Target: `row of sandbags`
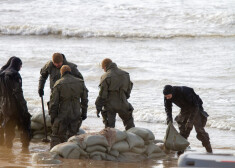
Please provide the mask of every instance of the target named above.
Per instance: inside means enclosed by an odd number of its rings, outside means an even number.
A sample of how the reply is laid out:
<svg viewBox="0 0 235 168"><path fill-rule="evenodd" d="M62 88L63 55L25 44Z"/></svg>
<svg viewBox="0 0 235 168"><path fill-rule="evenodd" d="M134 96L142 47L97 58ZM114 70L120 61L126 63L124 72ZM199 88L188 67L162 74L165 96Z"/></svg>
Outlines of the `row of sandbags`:
<svg viewBox="0 0 235 168"><path fill-rule="evenodd" d="M112 128L107 128L97 133L93 133L78 135L71 137L67 142L57 145L51 149L50 153L58 154L60 157L73 159L88 158L96 160L121 161L138 161L143 160L149 158L156 158L160 157L165 156L165 154L158 145L154 143L155 137L153 133L149 129L135 127L130 129L126 131L122 131Z"/></svg>
<svg viewBox="0 0 235 168"><path fill-rule="evenodd" d="M31 127L33 138L34 139L40 139L45 138L44 121L42 112L37 112L39 113L34 113L31 118ZM51 131L51 119L49 114L46 114L45 116L47 129L48 135L50 135Z"/></svg>

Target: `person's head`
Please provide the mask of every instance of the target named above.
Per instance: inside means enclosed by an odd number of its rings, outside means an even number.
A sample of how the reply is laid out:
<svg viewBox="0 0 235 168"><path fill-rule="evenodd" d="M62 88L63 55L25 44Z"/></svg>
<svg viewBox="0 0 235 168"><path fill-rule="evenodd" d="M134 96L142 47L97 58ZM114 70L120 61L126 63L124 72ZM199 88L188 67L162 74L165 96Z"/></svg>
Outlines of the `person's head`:
<svg viewBox="0 0 235 168"><path fill-rule="evenodd" d="M12 59L10 64L8 68L6 69L10 68L8 69L13 69L17 71L21 71L20 70L22 66L22 62L20 58L16 57Z"/></svg>
<svg viewBox="0 0 235 168"><path fill-rule="evenodd" d="M165 85L164 89L163 90L164 97L167 99L171 99L172 97L173 91L173 87L170 85Z"/></svg>
<svg viewBox="0 0 235 168"><path fill-rule="evenodd" d="M52 57L52 61L54 66L59 69L59 67L60 69L63 64L63 54L59 53L54 53Z"/></svg>
<svg viewBox="0 0 235 168"><path fill-rule="evenodd" d="M60 70L61 76L63 76L65 72L71 72L71 68L67 65L63 65Z"/></svg>
<svg viewBox="0 0 235 168"><path fill-rule="evenodd" d="M101 64L102 68L105 72L107 71L107 67L112 63L112 60L108 58L105 58L102 62Z"/></svg>

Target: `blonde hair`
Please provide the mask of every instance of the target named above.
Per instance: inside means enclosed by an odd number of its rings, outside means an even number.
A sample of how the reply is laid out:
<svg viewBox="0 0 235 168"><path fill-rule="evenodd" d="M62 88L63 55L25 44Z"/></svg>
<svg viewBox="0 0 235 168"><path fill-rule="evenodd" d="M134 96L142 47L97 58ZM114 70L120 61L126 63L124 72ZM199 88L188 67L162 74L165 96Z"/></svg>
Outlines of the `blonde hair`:
<svg viewBox="0 0 235 168"><path fill-rule="evenodd" d="M60 53L54 53L52 57L53 64L54 63L59 63L63 62L63 55Z"/></svg>
<svg viewBox="0 0 235 168"><path fill-rule="evenodd" d="M60 70L61 76L66 72L71 72L71 68L67 65L63 65Z"/></svg>
<svg viewBox="0 0 235 168"><path fill-rule="evenodd" d="M108 58L105 58L102 62L101 64L102 68L103 69L107 67L107 65L108 65L113 62L112 61L112 60Z"/></svg>

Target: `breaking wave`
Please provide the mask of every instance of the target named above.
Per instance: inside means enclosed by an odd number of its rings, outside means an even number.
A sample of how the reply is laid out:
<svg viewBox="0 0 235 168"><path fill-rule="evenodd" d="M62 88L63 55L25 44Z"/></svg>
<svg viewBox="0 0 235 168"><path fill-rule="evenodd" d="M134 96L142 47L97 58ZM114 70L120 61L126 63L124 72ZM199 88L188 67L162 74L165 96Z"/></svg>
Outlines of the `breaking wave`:
<svg viewBox="0 0 235 168"><path fill-rule="evenodd" d="M159 33L144 32L138 31L125 32L125 31L114 31L92 30L85 30L74 28L58 28L54 26L42 26L22 25L9 25L5 26L0 26L0 35L21 35L25 36L30 35L41 36L52 35L64 37L90 38L105 38L103 37L112 38L154 38L158 39L182 37L185 38L208 37L219 37L223 38L230 37L235 37L235 33L215 32L188 32L184 31L180 32L171 32L167 31Z"/></svg>

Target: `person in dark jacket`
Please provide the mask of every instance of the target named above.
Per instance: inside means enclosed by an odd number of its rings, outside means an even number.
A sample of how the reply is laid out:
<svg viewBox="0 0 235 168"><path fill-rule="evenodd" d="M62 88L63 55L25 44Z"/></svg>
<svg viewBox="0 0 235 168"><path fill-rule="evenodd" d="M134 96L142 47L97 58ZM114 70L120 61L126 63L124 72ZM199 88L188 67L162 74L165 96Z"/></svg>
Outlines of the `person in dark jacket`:
<svg viewBox="0 0 235 168"><path fill-rule="evenodd" d="M52 90L53 87L57 80L61 78L60 71L60 67L61 69L62 65L68 65L71 69L71 74L74 76L83 80L83 76L82 75L78 70L76 65L67 61L64 55L60 53L54 53L52 57L52 60L48 61L43 67L40 72L39 84L38 89L39 96L42 97L44 94L44 86L49 75L50 77L50 89Z"/></svg>
<svg viewBox="0 0 235 168"><path fill-rule="evenodd" d="M116 115L118 114L119 116L122 120L126 130L131 129L129 128L135 127L134 123L134 119L132 114L134 109L130 103L128 101L133 85L133 84L130 79L129 73L118 68L116 64L117 63L112 62L112 60L108 58L107 58L102 61L102 68L106 72L102 75L99 86L100 87L100 91L95 103L97 111L97 117L99 117L99 113L101 112L103 118L103 122L105 126L105 128L108 127L114 128L115 127Z"/></svg>
<svg viewBox="0 0 235 168"><path fill-rule="evenodd" d="M61 69L60 69L62 77L55 84L53 88L52 95L50 101L50 111L52 127L51 144L51 148L60 143L67 141L68 138L77 134L81 125L80 123L87 118L88 96L88 91L85 85L83 80L75 77L71 73L71 68L67 65L63 65Z"/></svg>
<svg viewBox="0 0 235 168"><path fill-rule="evenodd" d="M10 149L13 145L13 140L15 136L15 131L16 125L18 128L21 132L21 137L22 147L24 148L28 148L31 137L31 133L30 118L31 116L29 112L28 113L27 103L24 98L22 88L22 80L20 75L19 72L22 66L22 62L19 58L15 57L11 61L10 65L0 74L1 78L0 86L1 92L1 105L2 121L1 125L4 131L3 135L4 135L3 141L5 141L5 145Z"/></svg>
<svg viewBox="0 0 235 168"><path fill-rule="evenodd" d="M2 112L2 106L0 106L0 141L0 145L3 145L4 143L4 130L2 126L3 121ZM2 68L0 70L0 74L6 69L8 68L13 58L17 58L14 56L10 57L10 58L4 66L2 66ZM1 88L0 91L0 105L2 104L2 97ZM0 82L2 82L1 80L0 78Z"/></svg>
<svg viewBox="0 0 235 168"><path fill-rule="evenodd" d="M165 110L167 115L167 125L169 122L173 122L172 115L172 103L176 104L181 109L180 114L176 116L175 120L178 124L180 132L180 135L187 139L188 138L193 127L194 126L197 133L197 139L200 140L208 153L212 153L212 150L208 133L206 132L204 128L206 124L208 115L204 110L202 105L203 103L200 97L196 94L192 88L184 86L176 86L166 85L163 90ZM182 154L185 151L178 151L178 155Z"/></svg>

